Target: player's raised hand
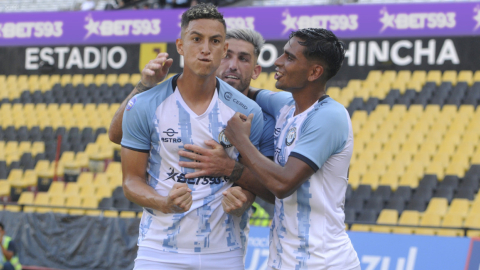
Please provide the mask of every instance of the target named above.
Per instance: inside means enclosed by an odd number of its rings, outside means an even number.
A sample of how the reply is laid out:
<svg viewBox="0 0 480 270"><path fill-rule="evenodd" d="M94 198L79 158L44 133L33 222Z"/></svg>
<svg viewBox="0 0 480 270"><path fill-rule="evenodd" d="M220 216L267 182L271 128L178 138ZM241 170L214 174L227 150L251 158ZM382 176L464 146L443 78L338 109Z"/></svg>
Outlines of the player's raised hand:
<svg viewBox="0 0 480 270"><path fill-rule="evenodd" d="M166 201L164 207L164 213L181 213L185 212L189 210L191 206L193 201L192 199L191 190L186 183L175 183L169 193L165 198Z"/></svg>
<svg viewBox="0 0 480 270"><path fill-rule="evenodd" d="M225 212L237 216L241 216L245 211L252 203L255 198L253 194L245 190L238 186L236 186L228 189L222 193L224 196L222 200L222 206Z"/></svg>
<svg viewBox="0 0 480 270"><path fill-rule="evenodd" d="M250 114L248 117L238 112L228 121L225 131L225 134L229 142L234 145L238 149L244 143L249 140L250 133L251 129L252 120L254 115Z"/></svg>
<svg viewBox="0 0 480 270"><path fill-rule="evenodd" d="M155 59L149 61L146 65L142 71L141 76L141 82L144 86L148 87L152 87L156 85L160 82L164 80L168 73L170 68L173 63L173 59L168 58L168 53L159 53Z"/></svg>

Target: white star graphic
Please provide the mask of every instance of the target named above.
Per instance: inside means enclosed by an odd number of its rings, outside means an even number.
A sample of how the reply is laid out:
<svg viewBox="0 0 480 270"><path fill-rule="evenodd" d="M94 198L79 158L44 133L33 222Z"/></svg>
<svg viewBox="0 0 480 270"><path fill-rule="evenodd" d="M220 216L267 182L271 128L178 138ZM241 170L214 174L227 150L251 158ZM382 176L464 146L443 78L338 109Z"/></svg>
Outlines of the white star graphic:
<svg viewBox="0 0 480 270"><path fill-rule="evenodd" d="M477 23L473 31L476 31L480 26L480 9L478 9L476 10L477 14L472 18L477 21Z"/></svg>
<svg viewBox="0 0 480 270"><path fill-rule="evenodd" d="M283 35L289 30L297 30L296 21L297 21L297 17L294 17L290 16L288 9L282 14L285 18L282 22L285 26L285 28L281 35Z"/></svg>
<svg viewBox="0 0 480 270"><path fill-rule="evenodd" d="M92 18L90 14L84 19L89 22L84 27L88 32L84 38L85 39L86 39L92 34L100 35L98 30L100 22L101 21L95 22Z"/></svg>
<svg viewBox="0 0 480 270"><path fill-rule="evenodd" d="M394 22L395 16L394 14L391 15L390 16L386 10L384 11L383 12L383 16L379 21L383 23L383 26L380 32L383 32L386 28L391 27L391 28L395 28Z"/></svg>

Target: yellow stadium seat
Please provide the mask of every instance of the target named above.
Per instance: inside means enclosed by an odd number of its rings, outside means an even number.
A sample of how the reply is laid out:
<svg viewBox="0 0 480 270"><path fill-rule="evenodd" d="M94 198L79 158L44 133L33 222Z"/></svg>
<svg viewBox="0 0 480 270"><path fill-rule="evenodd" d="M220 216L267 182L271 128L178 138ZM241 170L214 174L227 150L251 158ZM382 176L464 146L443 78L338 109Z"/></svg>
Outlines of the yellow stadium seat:
<svg viewBox="0 0 480 270"><path fill-rule="evenodd" d="M6 205L4 210L6 211L13 212L19 212L21 211L21 207L17 205Z"/></svg>
<svg viewBox="0 0 480 270"><path fill-rule="evenodd" d="M106 78L106 83L110 86L111 86L116 83L117 83L117 74L108 74Z"/></svg>
<svg viewBox="0 0 480 270"><path fill-rule="evenodd" d="M452 200L452 201L449 208L448 209L447 214L454 215L458 215L464 217L466 217L469 211L469 206L470 202L468 199L464 199L456 198Z"/></svg>
<svg viewBox="0 0 480 270"><path fill-rule="evenodd" d="M11 188L11 184L7 181L0 181L0 196L10 196Z"/></svg>
<svg viewBox="0 0 480 270"><path fill-rule="evenodd" d="M124 86L127 83L129 83L130 75L125 73L123 73L118 76L118 84L119 82L120 86Z"/></svg>
<svg viewBox="0 0 480 270"><path fill-rule="evenodd" d="M430 201L425 212L428 213L433 214L444 215L447 213L448 205L448 200L445 198L437 198L435 197L430 200Z"/></svg>
<svg viewBox="0 0 480 270"><path fill-rule="evenodd" d="M463 70L459 72L458 77L458 82L465 82L470 86L472 85L473 81L473 72L469 70Z"/></svg>
<svg viewBox="0 0 480 270"><path fill-rule="evenodd" d="M138 212L137 217L138 218L142 218L143 214L143 211L139 211L141 212Z"/></svg>
<svg viewBox="0 0 480 270"><path fill-rule="evenodd" d="M77 180L77 184L82 187L85 186L93 186L93 177L94 177L92 172L82 172L79 176Z"/></svg>
<svg viewBox="0 0 480 270"><path fill-rule="evenodd" d="M42 213L50 212L51 210L51 208L45 207L40 207L43 206L48 206L50 202L50 199L47 193L48 192L38 192L34 200L34 205L36 205L35 210L35 212Z"/></svg>
<svg viewBox="0 0 480 270"><path fill-rule="evenodd" d="M95 187L92 185L83 185L85 186L81 186L80 191L80 196L86 198L84 197L89 197L95 195Z"/></svg>
<svg viewBox="0 0 480 270"><path fill-rule="evenodd" d="M67 196L66 205L65 203L66 207L75 208L81 208L82 206L81 201L82 201L81 197L72 195L69 196ZM84 215L85 211L86 210L78 209L68 209L68 213L71 215Z"/></svg>
<svg viewBox="0 0 480 270"><path fill-rule="evenodd" d="M436 162L431 162L427 167L425 171L425 174L436 174L438 179L443 179L444 177L444 167L443 165Z"/></svg>
<svg viewBox="0 0 480 270"><path fill-rule="evenodd" d="M95 193L96 197L100 199L100 200L107 197L111 197L112 195L112 189L109 185L105 185L103 186L98 186Z"/></svg>
<svg viewBox="0 0 480 270"><path fill-rule="evenodd" d="M474 73L473 78L473 82L477 82L480 81L480 70L478 70Z"/></svg>
<svg viewBox="0 0 480 270"><path fill-rule="evenodd" d="M93 182L93 184L95 187L102 186L110 184L109 183L108 177L106 173L97 173Z"/></svg>
<svg viewBox="0 0 480 270"><path fill-rule="evenodd" d="M104 74L97 74L95 77L94 83L98 86L99 86L106 82L106 75Z"/></svg>
<svg viewBox="0 0 480 270"><path fill-rule="evenodd" d="M480 230L468 230L467 233L467 237L480 237Z"/></svg>
<svg viewBox="0 0 480 270"><path fill-rule="evenodd" d="M382 77L382 72L378 70L373 70L369 72L365 81L372 82L378 82Z"/></svg>
<svg viewBox="0 0 480 270"><path fill-rule="evenodd" d="M135 86L140 80L141 78L141 74L131 74L130 79L130 83Z"/></svg>
<svg viewBox="0 0 480 270"><path fill-rule="evenodd" d="M65 184L63 181L56 181L52 182L48 190L48 195L51 196L57 195L64 194L64 190Z"/></svg>
<svg viewBox="0 0 480 270"><path fill-rule="evenodd" d="M87 196L83 197L82 202L82 207L87 208L97 208L98 206L98 201L99 201L97 197L93 195L95 194L93 193L89 196Z"/></svg>
<svg viewBox="0 0 480 270"><path fill-rule="evenodd" d="M378 188L379 178L379 174L377 173L368 171L368 172L363 175L361 182L362 185L370 185L373 190L376 190L377 186Z"/></svg>
<svg viewBox="0 0 480 270"><path fill-rule="evenodd" d="M400 180L398 184L400 186L408 186L412 188L417 188L418 186L419 180L419 176L418 178L417 174L411 173L403 173L405 174L401 175Z"/></svg>
<svg viewBox="0 0 480 270"><path fill-rule="evenodd" d="M65 85L70 83L72 82L72 78L71 74L63 74L61 77L61 78L60 82L62 86L66 86Z"/></svg>
<svg viewBox="0 0 480 270"><path fill-rule="evenodd" d="M401 163L405 166L407 166L411 163L413 154L409 152L401 152L397 154L396 154L395 158L395 162L400 163Z"/></svg>
<svg viewBox="0 0 480 270"><path fill-rule="evenodd" d="M65 206L65 197L62 195L55 195L50 197L50 206L63 207ZM52 208L52 212L56 213L60 213L67 214L68 212L69 211L65 208Z"/></svg>
<svg viewBox="0 0 480 270"><path fill-rule="evenodd" d="M386 185L390 186L392 190L396 190L398 186L398 181L399 175L395 173L389 172L388 172L381 176L379 183L379 185Z"/></svg>
<svg viewBox="0 0 480 270"><path fill-rule="evenodd" d="M106 217L114 218L118 217L118 211L114 210L106 210L103 212L103 216Z"/></svg>
<svg viewBox="0 0 480 270"><path fill-rule="evenodd" d="M372 225L358 224L352 224L351 229L349 230L353 231L368 232L370 232L371 231Z"/></svg>
<svg viewBox="0 0 480 270"><path fill-rule="evenodd" d="M68 183L67 184L64 193L67 196L78 196L79 194L79 187L77 183L75 182L70 182Z"/></svg>
<svg viewBox="0 0 480 270"><path fill-rule="evenodd" d="M431 70L427 73L426 82L434 82L437 84L435 85L440 85L441 81L441 79L442 75L440 70Z"/></svg>
<svg viewBox="0 0 480 270"><path fill-rule="evenodd" d="M458 214L452 213L448 213L443 217L442 227L458 228L462 227L463 221L463 216Z"/></svg>
<svg viewBox="0 0 480 270"><path fill-rule="evenodd" d="M398 220L398 212L397 210L389 209L383 209L380 213L378 218L377 220L377 224L397 224Z"/></svg>
<svg viewBox="0 0 480 270"><path fill-rule="evenodd" d="M122 176L120 173L119 175L111 176L109 180L109 184L112 190L117 187L120 186L122 186ZM358 184L357 185L358 187Z"/></svg>
<svg viewBox="0 0 480 270"><path fill-rule="evenodd" d="M123 218L136 218L136 213L133 211L121 211L120 213L120 217Z"/></svg>
<svg viewBox="0 0 480 270"><path fill-rule="evenodd" d="M419 224L420 215L418 211L406 210L401 214L398 224L401 225L406 225L404 226L394 227L393 232L393 233L406 234L413 234L415 228L411 227L404 227L409 225L412 226L418 226Z"/></svg>
<svg viewBox="0 0 480 270"><path fill-rule="evenodd" d="M442 236L459 237L464 236L464 231L459 229L437 229L437 234L438 236Z"/></svg>
<svg viewBox="0 0 480 270"><path fill-rule="evenodd" d="M480 229L480 215L478 214L469 214L466 218L465 220L464 227L476 229Z"/></svg>
<svg viewBox="0 0 480 270"><path fill-rule="evenodd" d="M420 226L426 226L439 227L441 223L441 216L440 214L432 213L425 213L422 217L421 219ZM436 229L428 228L417 228L415 231L416 234L429 235L435 235L436 231Z"/></svg>
<svg viewBox="0 0 480 270"><path fill-rule="evenodd" d="M442 81L445 82L451 82L453 86L455 86L457 82L457 71L453 70L447 70L446 72L445 70L442 76Z"/></svg>

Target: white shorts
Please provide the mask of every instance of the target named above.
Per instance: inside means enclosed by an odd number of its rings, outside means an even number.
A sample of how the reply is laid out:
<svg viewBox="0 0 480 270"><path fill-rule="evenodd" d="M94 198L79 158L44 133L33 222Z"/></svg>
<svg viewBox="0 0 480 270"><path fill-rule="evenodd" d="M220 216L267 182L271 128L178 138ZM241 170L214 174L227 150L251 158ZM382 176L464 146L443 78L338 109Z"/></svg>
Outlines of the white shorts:
<svg viewBox="0 0 480 270"><path fill-rule="evenodd" d="M184 254L164 252L149 248L143 247L139 247L135 263L134 270L149 270L153 269L172 270L222 270L226 269L233 270L244 270L244 254L242 249L220 253L206 254Z"/></svg>

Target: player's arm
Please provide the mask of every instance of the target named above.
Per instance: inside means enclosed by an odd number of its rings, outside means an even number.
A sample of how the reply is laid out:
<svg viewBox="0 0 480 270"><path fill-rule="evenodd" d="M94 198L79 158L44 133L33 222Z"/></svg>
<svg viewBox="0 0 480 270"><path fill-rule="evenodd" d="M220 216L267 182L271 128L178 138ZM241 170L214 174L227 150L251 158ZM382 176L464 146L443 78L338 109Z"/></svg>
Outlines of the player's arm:
<svg viewBox="0 0 480 270"><path fill-rule="evenodd" d="M3 255L6 259L8 261L12 260L11 259L14 255L14 245L12 241L10 241L9 245L6 250L3 246L3 245L4 244L0 245L2 250Z"/></svg>
<svg viewBox="0 0 480 270"><path fill-rule="evenodd" d="M127 199L143 207L150 208L162 212L166 214L171 213L181 213L189 210L192 204L192 200L191 191L186 183L179 183L175 184L167 196L161 196L150 186L146 183L146 172L148 161L149 153L137 151L122 147L121 154L122 161L123 187L124 193Z"/></svg>
<svg viewBox="0 0 480 270"><path fill-rule="evenodd" d="M120 144L122 137L122 124L123 114L128 103L131 98L137 94L152 88L160 82L164 80L173 62L172 58L168 58L168 53L159 53L156 58L150 61L145 67L142 71L141 75L141 79L132 91L122 103L114 115L109 129L109 137L111 141L117 144Z"/></svg>
<svg viewBox="0 0 480 270"><path fill-rule="evenodd" d="M252 205L256 197L253 193L238 186L234 186L221 193L225 196L222 200L222 206L225 212L237 216L242 216L245 211Z"/></svg>
<svg viewBox="0 0 480 270"><path fill-rule="evenodd" d="M249 168L259 181L264 186L274 194L277 198L282 199L288 197L302 185L315 171L311 166L304 161L291 155L284 167L277 164L262 155L251 143L248 138L248 133L250 129L251 116L247 117L238 113L229 120L225 133L230 142L238 149L242 156L242 160L244 165ZM249 179L242 179L249 184Z"/></svg>

